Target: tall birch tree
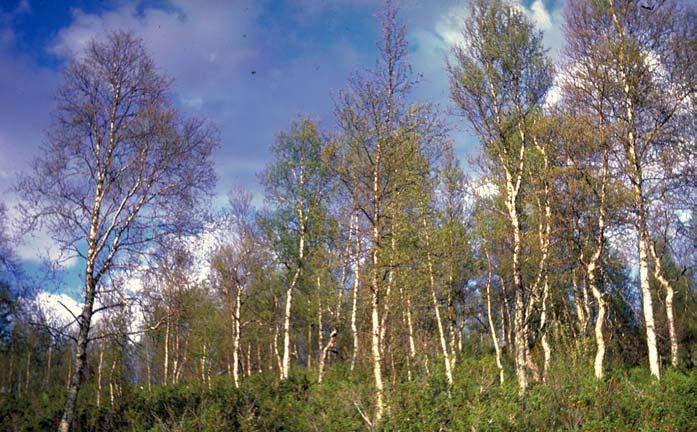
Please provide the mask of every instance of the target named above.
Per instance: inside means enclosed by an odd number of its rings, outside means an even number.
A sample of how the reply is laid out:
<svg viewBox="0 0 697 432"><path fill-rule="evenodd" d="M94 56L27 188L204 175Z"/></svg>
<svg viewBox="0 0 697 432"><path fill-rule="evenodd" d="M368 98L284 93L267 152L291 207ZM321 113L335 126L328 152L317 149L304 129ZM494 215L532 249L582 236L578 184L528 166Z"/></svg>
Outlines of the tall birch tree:
<svg viewBox="0 0 697 432"><path fill-rule="evenodd" d="M313 226L321 216L321 207L328 181L327 170L322 160L322 140L316 125L310 120L306 118L295 122L287 133L281 133L272 148L274 159L260 176L267 193L267 201L273 205L275 213L269 225L272 239L279 261L284 268L286 277L285 301L282 320L283 326L283 349L280 377L283 381L288 377L290 366L291 344L291 320L293 296L307 263L308 248L312 246L310 236Z"/></svg>
<svg viewBox="0 0 697 432"><path fill-rule="evenodd" d="M515 363L520 392L524 392L528 385L528 374L526 370L528 343L525 332L527 320L525 312L529 289L523 280L521 257L522 249L520 198L527 170L527 154L533 145L530 128L533 118L538 115L552 82L552 67L542 43L542 35L525 16L521 10L510 3L500 0L473 0L463 30L464 43L454 48L455 61L449 65L452 100L483 142L487 154L505 179L501 187L509 220L513 247L512 258L513 287L515 299L514 309Z"/></svg>
<svg viewBox="0 0 697 432"><path fill-rule="evenodd" d="M105 281L115 269L134 261L156 239L175 233L180 235L199 229L197 212L216 180L210 157L217 138L205 121L184 118L175 111L169 92L170 81L159 75L142 42L129 33L111 33L102 40L90 42L81 56L72 60L63 72L63 80L56 97L55 115L41 156L35 159L32 172L21 178L18 188L24 200L23 213L27 220L46 229L65 253L79 257L84 268L83 309L76 319L79 329L72 373L60 425L61 432L71 429L85 369L95 302Z"/></svg>

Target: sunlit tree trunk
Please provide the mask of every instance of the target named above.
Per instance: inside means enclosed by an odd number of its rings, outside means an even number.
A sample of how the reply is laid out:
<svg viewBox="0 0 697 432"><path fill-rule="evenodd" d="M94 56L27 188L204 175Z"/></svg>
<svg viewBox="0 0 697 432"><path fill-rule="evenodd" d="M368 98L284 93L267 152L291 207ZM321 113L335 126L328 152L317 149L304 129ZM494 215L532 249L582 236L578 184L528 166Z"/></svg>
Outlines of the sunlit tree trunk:
<svg viewBox="0 0 697 432"><path fill-rule="evenodd" d="M148 393L152 393L152 359L148 356L146 359L146 365L147 385Z"/></svg>
<svg viewBox="0 0 697 432"><path fill-rule="evenodd" d="M329 335L327 343L323 347L321 342L319 348L318 382L321 383L323 379L325 367L329 351L333 348L337 336L340 323L345 287L347 276L347 269L350 264L352 243L353 227L349 226L349 233L344 254L344 258L342 262L342 267L341 276L339 280L339 295L335 310L333 314L333 325ZM317 280L318 286L318 295L319 293L319 284L320 280L318 276ZM320 329L321 327L321 316L320 318Z"/></svg>
<svg viewBox="0 0 697 432"><path fill-rule="evenodd" d="M92 259L88 259L86 274L85 304L82 311L77 342L75 357L75 364L72 370L68 392L65 403L64 411L59 426L60 432L68 432L70 431L76 409L77 395L82 382L85 367L87 360L87 352L88 338L93 310L96 287L96 282L93 278L95 253L91 253ZM97 217L99 210L94 211L93 228L90 234L90 249L94 250L96 246L97 226Z"/></svg>
<svg viewBox="0 0 697 432"><path fill-rule="evenodd" d="M233 345L233 352L232 367L233 379L235 387L239 389L240 381L239 372L241 328L240 324L241 302L241 285L237 282L234 304L233 324L234 328Z"/></svg>
<svg viewBox="0 0 697 432"><path fill-rule="evenodd" d="M606 145L603 150L603 160L600 190L598 196L598 204L599 206L596 244L595 249L586 265L586 272L589 286L598 306L598 314L596 318L595 329L595 336L597 349L594 364L594 370L596 378L601 379L604 377L604 359L606 351L604 333L604 321L607 314L607 303L603 294L598 287L595 274L598 262L603 252L605 241L605 234L607 207L607 185L609 178L609 150Z"/></svg>
<svg viewBox="0 0 697 432"><path fill-rule="evenodd" d="M358 216L357 212L354 216L354 220L353 224L355 232L355 243L353 257L353 278L352 301L350 324L353 344L352 347L350 370L353 371L355 367L359 348L359 343L357 325L357 311L358 293L360 282L359 270L360 250L360 234Z"/></svg>
<svg viewBox="0 0 697 432"><path fill-rule="evenodd" d="M388 265L388 270L387 281L384 298L382 299L383 303L383 310L381 318L380 331L380 348L384 358L386 339L386 335L388 324L388 320L390 316L390 309L391 293L394 282L394 270L395 264L394 259L396 252L396 246L395 232L393 231L390 237L390 257Z"/></svg>
<svg viewBox="0 0 697 432"><path fill-rule="evenodd" d="M453 269L451 265L449 269L448 282L447 309L448 332L449 338L449 346L451 370L455 368L457 357L456 324L456 318L455 308L453 302L452 294L454 287Z"/></svg>
<svg viewBox="0 0 697 432"><path fill-rule="evenodd" d="M53 342L51 340L49 343L47 357L47 367L45 376L44 381L44 390L48 390L50 386L51 373L52 367Z"/></svg>
<svg viewBox="0 0 697 432"><path fill-rule="evenodd" d="M170 330L171 326L169 316L166 319L165 339L164 344L163 369L163 384L165 385L169 384L169 356L170 334Z"/></svg>
<svg viewBox="0 0 697 432"><path fill-rule="evenodd" d="M286 298L283 322L283 355L280 379L284 380L288 378L290 365L290 331L291 309L293 291L301 272L304 258L305 226L306 218L302 206L298 206L297 210L300 229L298 243L298 260L296 268L291 281L286 291ZM301 173L300 185L302 190L303 182Z"/></svg>
<svg viewBox="0 0 697 432"><path fill-rule="evenodd" d="M541 334L541 344L543 349L544 357L543 369L541 376L542 380L546 382L546 375L548 371L551 359L551 348L548 335L549 331L548 302L550 297L549 290L548 264L551 235L551 222L552 216L550 186L549 176L551 175L549 167L549 159L545 147L539 143L537 137L533 135L533 141L536 149L542 159L543 163L542 179L543 185L543 205L538 198L537 205L540 212L540 221L538 224L538 237L541 256L538 268L538 272L533 287L533 291L538 291L542 283L541 313L539 330Z"/></svg>
<svg viewBox="0 0 697 432"><path fill-rule="evenodd" d="M184 340L184 345L181 356L181 360L178 363L176 369L175 367L174 384L179 383L181 379L181 375L188 358L189 348L188 350L190 339L187 334ZM177 337L177 358L179 358L180 352L179 341L179 337Z"/></svg>
<svg viewBox="0 0 697 432"><path fill-rule="evenodd" d="M180 333L181 329L179 327L180 323L177 323L177 326L173 330L174 334L173 335L174 342L173 340L172 359L171 381L174 385L178 383L178 376L180 356Z"/></svg>
<svg viewBox="0 0 697 432"><path fill-rule="evenodd" d="M431 254L430 236L425 218L423 218L424 235L426 242L426 250L427 262L431 292L432 301L434 308L437 326L444 363L446 379L449 386L453 385L453 379L450 360L447 343L440 312L440 307L436 292L436 287Z"/></svg>
<svg viewBox="0 0 697 432"><path fill-rule="evenodd" d="M321 282L319 274L316 278L317 288L317 323L318 327L317 332L318 360L318 368L322 360L324 344L323 311L321 296L322 296L321 289Z"/></svg>
<svg viewBox="0 0 697 432"><path fill-rule="evenodd" d="M581 290L580 285L576 272L576 267L572 271L572 284L574 296L574 300L577 318L578 322L579 333L582 337L584 335L587 327L587 318L585 313L584 304L584 296Z"/></svg>
<svg viewBox="0 0 697 432"><path fill-rule="evenodd" d="M110 401L110 405L113 409L115 398L115 390L114 373L116 366L116 359L115 355L112 361L109 376L109 389Z"/></svg>
<svg viewBox="0 0 697 432"><path fill-rule="evenodd" d="M653 306L650 288L649 273L649 238L646 217L647 217L644 196L642 167L640 157L637 153L637 144L634 103L631 93L631 86L625 69L628 64L625 51L625 39L624 28L619 19L613 0L608 0L610 12L614 25L619 37L619 45L618 56L619 64L618 73L623 92L625 113L625 149L628 173L630 178L632 197L635 212L639 257L639 279L642 296L642 302L651 374L660 379L660 367L657 344Z"/></svg>
<svg viewBox="0 0 697 432"><path fill-rule="evenodd" d="M382 153L380 140L378 139L375 152L375 163L373 173L373 189L372 193L373 219L371 253L372 268L371 273L371 343L372 361L375 389L375 409L373 419L373 425L379 424L384 412L384 389L382 373L381 336L381 323L379 315L380 299L380 289L379 276L380 262L379 258L380 242L381 204L380 200L381 192L381 161Z"/></svg>
<svg viewBox="0 0 697 432"><path fill-rule="evenodd" d="M102 383L103 364L104 348L100 345L99 356L97 374L97 407L101 407Z"/></svg>
<svg viewBox="0 0 697 432"><path fill-rule="evenodd" d="M488 320L496 357L496 362L499 372L500 383L504 383L504 371L501 359L501 351L496 332L496 328L493 320L491 294L492 274L491 260L487 250L484 249L487 260L487 275L486 290L487 312Z"/></svg>
<svg viewBox="0 0 697 432"><path fill-rule="evenodd" d="M246 376L251 376L252 370L251 350L252 350L251 346L251 342L247 344L246 355L246 371L245 369Z"/></svg>
<svg viewBox="0 0 697 432"><path fill-rule="evenodd" d="M549 327L550 327L548 315L549 285L548 276L545 274L543 284L542 307L540 319L541 344L543 349L544 356L544 360L542 374L542 381L546 382L547 373L548 373L551 361L551 346L549 342Z"/></svg>
<svg viewBox="0 0 697 432"><path fill-rule="evenodd" d="M206 372L207 352L207 344L204 342L202 346L202 354L200 360L200 374L201 382L205 385L207 382Z"/></svg>
<svg viewBox="0 0 697 432"><path fill-rule="evenodd" d="M520 394L524 393L528 385L528 379L526 367L527 351L527 335L525 334L526 320L524 315L525 309L525 302L522 281L520 263L521 240L517 206L517 189L513 182L511 175L506 169L506 188L508 192L506 202L512 229L513 239L513 269L514 301L514 337L516 374L518 381Z"/></svg>
<svg viewBox="0 0 697 432"><path fill-rule="evenodd" d="M672 286L665 277L664 275L660 258L656 252L655 246L652 241L650 244L650 250L654 263L654 276L666 293L665 305L666 311L666 317L668 325L671 354L671 366L678 367L678 341L675 326L673 302L674 290Z"/></svg>

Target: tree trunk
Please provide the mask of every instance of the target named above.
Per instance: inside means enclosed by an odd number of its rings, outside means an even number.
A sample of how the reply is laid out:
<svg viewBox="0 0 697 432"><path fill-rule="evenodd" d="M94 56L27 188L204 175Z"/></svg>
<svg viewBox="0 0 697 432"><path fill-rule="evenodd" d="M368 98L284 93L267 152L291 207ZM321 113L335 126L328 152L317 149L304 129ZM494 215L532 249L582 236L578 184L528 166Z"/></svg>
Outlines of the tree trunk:
<svg viewBox="0 0 697 432"><path fill-rule="evenodd" d="M72 349L71 352L68 357L68 364L66 380L66 389L69 389L72 375ZM12 361L10 365L10 370L12 370Z"/></svg>
<svg viewBox="0 0 697 432"><path fill-rule="evenodd" d="M317 276L316 280L317 284L317 296L318 310L317 321L318 327L317 332L318 344L317 342L318 350L318 363L322 362L323 351L324 345L323 336L323 314L321 298L321 283L320 276Z"/></svg>
<svg viewBox="0 0 697 432"><path fill-rule="evenodd" d="M274 329L273 348L273 352L276 359L277 366L279 371L282 371L282 359L281 355L279 351L278 345L279 329L278 325L274 324Z"/></svg>
<svg viewBox="0 0 697 432"><path fill-rule="evenodd" d="M114 373L116 365L116 358L115 356L112 360L109 377L109 389L110 401L110 405L113 409L115 397L115 392Z"/></svg>
<svg viewBox="0 0 697 432"><path fill-rule="evenodd" d="M102 383L103 366L104 348L100 345L97 375L97 407L101 407Z"/></svg>
<svg viewBox="0 0 697 432"><path fill-rule="evenodd" d="M168 315L166 322L165 340L164 345L163 368L163 384L165 385L169 384L169 355L170 333L170 329L171 325L170 324L169 317Z"/></svg>
<svg viewBox="0 0 697 432"><path fill-rule="evenodd" d="M146 366L147 382L147 386L149 395L152 391L152 358L146 354Z"/></svg>
<svg viewBox="0 0 697 432"><path fill-rule="evenodd" d="M327 344L323 348L320 354L318 370L318 382L322 383L325 368L325 364L328 352L333 346L337 335L337 328L333 328L329 336L329 340Z"/></svg>
<svg viewBox="0 0 697 432"><path fill-rule="evenodd" d="M257 340L256 347L257 369L257 373L261 374L262 372L262 366L261 349L260 345Z"/></svg>
<svg viewBox="0 0 697 432"><path fill-rule="evenodd" d="M190 339L187 335L184 340L184 345L183 354L180 361L178 361L177 366L174 370L175 371L174 376L175 380L174 381L175 385L179 383L181 378L181 373L187 361L188 357L188 348ZM177 360L180 356L179 341L179 335L177 338Z"/></svg>
<svg viewBox="0 0 697 432"><path fill-rule="evenodd" d="M604 322L607 312L607 302L597 286L595 271L603 250L605 241L606 201L607 195L606 191L609 173L609 153L607 145L604 150L602 174L601 177L601 187L599 197L598 234L597 236L595 250L586 266L586 271L588 280L588 284L594 297L598 305L598 314L595 325L595 334L597 350L594 362L594 371L597 379L603 379L604 375L604 358L606 349L604 338Z"/></svg>
<svg viewBox="0 0 697 432"><path fill-rule="evenodd" d="M375 386L375 410L373 424L378 424L382 417L384 409L384 388L382 378L382 374L380 340L381 331L380 326L379 311L378 272L376 267L378 263L377 250L373 251L373 267L372 271L371 320L372 330L371 334L372 338L371 340L372 358Z"/></svg>
<svg viewBox="0 0 697 432"><path fill-rule="evenodd" d="M47 367L46 374L44 380L44 390L48 390L50 386L50 380L52 367L52 363L53 343L49 341L49 344L47 356Z"/></svg>
<svg viewBox="0 0 697 432"><path fill-rule="evenodd" d="M246 376L251 376L252 370L251 349L251 342L247 344L246 357L246 371L245 369Z"/></svg>
<svg viewBox="0 0 697 432"><path fill-rule="evenodd" d="M75 355L74 364L66 397L63 414L59 426L60 432L68 432L71 430L76 408L77 397L82 381L85 368L87 361L87 348L95 295L96 283L92 277L93 264L88 263L88 267L86 279L86 284L85 303L79 321L79 330ZM94 234L96 238L96 226Z"/></svg>
<svg viewBox="0 0 697 432"><path fill-rule="evenodd" d="M665 277L663 273L661 261L656 252L655 246L652 241L650 244L650 249L654 263L654 276L666 293L665 308L666 306L666 314L668 325L671 354L671 363L673 367L678 367L678 342L675 325L673 303L674 291L672 286Z"/></svg>
<svg viewBox="0 0 697 432"><path fill-rule="evenodd" d="M384 389L382 373L381 340L381 323L379 315L380 299L379 269L380 233L380 188L381 144L379 139L376 146L375 167L373 174L373 219L371 253L372 266L371 289L371 340L372 358L375 387L375 408L372 425L376 427L380 422L384 412Z"/></svg>
<svg viewBox="0 0 697 432"><path fill-rule="evenodd" d="M446 379L449 386L452 386L453 382L453 378L451 369L451 365L446 338L441 318L439 303L436 292L435 280L431 256L430 243L430 236L425 218L424 217L423 222L426 244L426 250L428 271L433 305L434 307L441 348L444 360Z"/></svg>
<svg viewBox="0 0 697 432"><path fill-rule="evenodd" d="M595 329L595 336L597 349L594 364L594 370L596 378L603 379L604 375L604 358L606 350L603 331L604 321L607 311L607 305L603 295L597 287L594 274L594 268L589 265L589 285L598 305L598 314L596 318Z"/></svg>
<svg viewBox="0 0 697 432"><path fill-rule="evenodd" d="M584 303L584 297L581 291L579 286L579 282L576 273L575 267L572 271L572 283L574 295L575 306L576 312L579 328L579 334L584 337L587 326L587 318L586 316L583 301ZM583 261L583 258L580 259Z"/></svg>
<svg viewBox="0 0 697 432"><path fill-rule="evenodd" d="M524 294L522 284L519 259L521 244L520 232L517 213L515 206L515 201L511 201L509 197L508 203L510 216L513 229L513 238L514 242L513 255L513 268L514 290L515 301L514 308L514 330L515 360L516 374L519 386L519 393L523 394L527 388L528 384L528 380L526 368L527 338L524 330L526 321L524 316L525 306Z"/></svg>
<svg viewBox="0 0 697 432"><path fill-rule="evenodd" d="M172 365L171 382L176 385L178 382L179 360L180 358L180 330L177 326L173 329L174 333L174 342L172 356Z"/></svg>
<svg viewBox="0 0 697 432"><path fill-rule="evenodd" d="M200 360L200 375L202 384L205 385L207 381L206 378L206 363L207 347L205 341L202 346L202 354Z"/></svg>
<svg viewBox="0 0 697 432"><path fill-rule="evenodd" d="M241 287L239 283L237 283L234 307L233 324L234 329L233 346L233 354L232 365L233 379L235 387L239 389L240 381L239 377L240 349L240 323L241 301Z"/></svg>
<svg viewBox="0 0 697 432"><path fill-rule="evenodd" d="M344 288L346 283L348 267L350 265L352 242L352 227L350 227L344 258L342 262L342 271L339 283L339 294L337 303L333 318L333 326L330 332L328 341L325 346L319 345L320 351L319 355L318 378L318 382L321 383L323 379L324 371L329 352L334 345L340 323L344 294ZM319 293L319 283L320 281L318 276L317 280L318 284L318 295ZM321 314L319 318L321 328Z"/></svg>
<svg viewBox="0 0 697 432"><path fill-rule="evenodd" d="M393 226L392 229L390 244L390 254L387 285L383 299L383 313L381 318L380 349L384 357L385 349L385 341L387 328L387 324L390 314L391 291L394 283L394 259L396 251L395 226Z"/></svg>
<svg viewBox="0 0 697 432"><path fill-rule="evenodd" d="M638 232L640 266L639 273L642 295L645 326L649 357L649 363L651 374L660 380L660 368L655 327L654 315L649 277L648 246L649 240L644 218L643 214L638 215L639 221L639 234Z"/></svg>
<svg viewBox="0 0 697 432"><path fill-rule="evenodd" d="M353 345L351 358L350 371L354 370L359 348L359 344L356 318L357 320L357 310L358 292L360 283L359 272L360 248L360 236L358 214L356 213L354 217L355 241L353 269L354 277L353 281L352 300L351 323L351 330Z"/></svg>
<svg viewBox="0 0 697 432"><path fill-rule="evenodd" d="M308 322L307 328L306 349L307 353L307 357L306 364L309 370L312 366L312 323Z"/></svg>
<svg viewBox="0 0 697 432"><path fill-rule="evenodd" d="M290 363L290 326L291 314L292 296L294 288L296 284L302 268L304 253L305 229L305 219L302 208L298 207L298 212L300 227L298 251L298 259L297 266L293 275L291 282L286 291L286 298L283 324L283 355L280 378L283 380L288 379Z"/></svg>
<svg viewBox="0 0 697 432"><path fill-rule="evenodd" d="M499 372L500 383L504 384L504 371L501 359L501 350L499 344L495 326L493 319L492 309L491 294L492 273L491 260L488 251L484 249L487 260L488 266L486 289L487 312L488 320L496 357L496 362Z"/></svg>
<svg viewBox="0 0 697 432"><path fill-rule="evenodd" d="M551 358L551 348L548 337L549 329L547 306L547 304L549 297L549 284L547 275L545 275L543 285L542 310L540 320L541 343L544 355L544 360L542 374L542 381L546 383L546 377L550 366Z"/></svg>
<svg viewBox="0 0 697 432"><path fill-rule="evenodd" d="M27 355L27 359L25 371L25 392L29 392L30 384L30 375L31 353L31 348L28 348Z"/></svg>
<svg viewBox="0 0 697 432"><path fill-rule="evenodd" d="M63 414L59 423L59 432L70 432L76 410L77 397L82 381L85 367L87 363L87 348L89 341L89 333L94 307L95 295L99 279L109 268L111 256L103 263L99 273L95 274L95 268L98 252L98 241L102 203L107 185L107 176L108 162L101 166L99 158L103 156L99 140L95 145L96 165L99 169L94 187L94 198L91 211L85 267L85 285L84 306L77 322L79 327L76 347L74 367L65 401ZM116 144L116 125L115 121L120 101L121 86L118 82L114 87L114 95L111 108L108 136L108 148L112 149ZM114 242L118 242L118 234Z"/></svg>
<svg viewBox="0 0 697 432"><path fill-rule="evenodd" d="M642 165L637 149L637 141L634 106L634 102L631 94L630 81L625 69L628 64L624 50L624 30L616 11L613 0L608 0L612 20L620 39L620 48L618 54L619 65L618 72L622 84L625 106L626 135L624 143L629 177L632 184L632 197L635 209L639 256L639 278L642 295L642 300L650 367L651 374L660 380L660 366L657 345L654 317L649 278L649 240L644 199Z"/></svg>
<svg viewBox="0 0 697 432"><path fill-rule="evenodd" d="M449 349L451 365L451 369L454 369L457 360L456 333L456 317L452 294L454 287L453 269L450 267L448 282L447 304L446 317L448 323L449 345Z"/></svg>

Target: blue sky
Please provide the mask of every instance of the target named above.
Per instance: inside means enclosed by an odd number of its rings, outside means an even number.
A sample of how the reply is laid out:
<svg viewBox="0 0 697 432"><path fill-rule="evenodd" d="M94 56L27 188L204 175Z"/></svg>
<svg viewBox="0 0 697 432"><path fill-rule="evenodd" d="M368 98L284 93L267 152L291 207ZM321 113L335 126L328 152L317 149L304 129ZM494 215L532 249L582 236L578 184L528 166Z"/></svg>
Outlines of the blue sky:
<svg viewBox="0 0 697 432"><path fill-rule="evenodd" d="M344 86L351 73L374 65L379 29L375 14L382 0L173 0L163 1L107 0L98 1L0 0L0 182L3 200L10 207L17 200L8 189L19 171L27 168L42 142L52 106L51 99L60 77L61 68L69 57L78 54L89 39L117 29L134 31L142 39L161 71L174 79L173 90L179 108L188 113L209 118L221 131L221 146L214 155L219 181L217 193L223 203L226 190L237 183L260 195L256 174L268 160L268 149L278 131L285 129L299 115L309 115L319 120L323 128L333 129L332 96ZM445 110L450 109L447 78L444 62L451 46L456 40L465 11L464 0L403 0L401 9L410 44L410 57L415 72L423 74L423 80L415 90L415 98L436 102ZM561 1L526 0L520 5L546 34L545 40L555 56L561 43L560 22ZM451 117L456 153L462 160L478 146L460 119ZM21 258L33 267L39 253L50 253L46 236L38 235L17 248ZM77 282L78 267L68 268Z"/></svg>

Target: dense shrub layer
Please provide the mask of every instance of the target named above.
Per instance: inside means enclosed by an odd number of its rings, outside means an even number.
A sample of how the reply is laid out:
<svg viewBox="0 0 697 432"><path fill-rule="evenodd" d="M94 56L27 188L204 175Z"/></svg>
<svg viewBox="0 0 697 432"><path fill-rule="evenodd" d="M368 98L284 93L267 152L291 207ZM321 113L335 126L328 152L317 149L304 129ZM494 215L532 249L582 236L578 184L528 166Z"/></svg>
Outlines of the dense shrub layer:
<svg viewBox="0 0 697 432"><path fill-rule="evenodd" d="M388 431L697 431L697 371L666 370L660 383L651 378L645 369L615 369L603 383L571 366L558 366L548 375L546 383L532 386L524 398L519 398L512 378L501 386L491 358L464 360L456 369L457 374L454 386L449 391L437 370L431 370L431 378L394 383L388 391L390 408L379 430ZM81 395L77 431L347 431L368 429L359 412L369 415L371 411L369 371L359 371L360 380L350 379L345 367L337 366L330 370L323 384L317 384L311 371L296 371L288 381L281 383L274 377L263 375L248 377L239 390L225 377L216 378L209 386L186 384L156 387L150 392L142 388L133 388L111 404L108 398L101 408L96 407L93 389L87 389ZM63 396L61 390L46 393L3 396L0 405L0 431L55 431L61 412Z"/></svg>

